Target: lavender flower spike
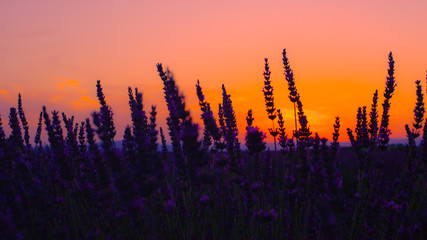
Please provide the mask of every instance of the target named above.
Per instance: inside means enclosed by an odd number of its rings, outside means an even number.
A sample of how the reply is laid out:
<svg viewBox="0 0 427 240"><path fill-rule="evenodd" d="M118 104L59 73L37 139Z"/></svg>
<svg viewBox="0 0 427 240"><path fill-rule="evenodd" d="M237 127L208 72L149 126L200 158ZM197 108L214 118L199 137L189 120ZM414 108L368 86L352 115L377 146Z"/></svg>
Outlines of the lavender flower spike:
<svg viewBox="0 0 427 240"><path fill-rule="evenodd" d="M276 117L276 108L274 107L274 103L273 88L271 84L270 76L271 72L269 69L269 65L268 60L269 59L265 58L265 70L263 74L264 76L264 86L263 91L265 99L268 117L269 119L274 120Z"/></svg>
<svg viewBox="0 0 427 240"><path fill-rule="evenodd" d="M290 92L289 99L290 97L291 102L296 103L299 99L300 97L296 88L294 76L293 71L290 66L289 61L286 54L286 49L284 49L282 53L283 57L282 59L283 61L285 72L285 76L288 83L288 88Z"/></svg>
<svg viewBox="0 0 427 240"><path fill-rule="evenodd" d="M424 94L423 94L421 85L420 84L421 82L422 81L418 80L414 83L416 83L416 90L417 100L416 105L414 109L414 119L413 128L414 126L413 132L414 138L416 138L420 136L420 130L423 126L422 127L422 123L424 119L424 115L425 111L423 99L424 99Z"/></svg>
<svg viewBox="0 0 427 240"><path fill-rule="evenodd" d="M368 129L369 137L371 142L374 146L377 144L378 130L379 129L378 124L378 112L377 108L378 104L378 90L376 90L373 96L373 102L371 106L371 111L369 115L370 120L369 121Z"/></svg>
<svg viewBox="0 0 427 240"><path fill-rule="evenodd" d="M266 149L266 143L263 141L266 137L265 133L261 132L258 127L254 127L252 126L252 122L254 118L252 116L252 110L250 110L249 109L247 118L248 125L246 128L247 131L245 139L246 143L245 144L248 150L248 153L251 155L258 153Z"/></svg>
<svg viewBox="0 0 427 240"><path fill-rule="evenodd" d="M381 149L385 149L389 141L389 136L391 132L389 128L388 129L390 116L389 114L390 104L390 100L397 85L395 81L394 72L395 71L394 66L395 61L393 60L393 56L391 51L389 54L389 63L388 61L389 66L387 79L386 83L386 87L384 93L384 101L382 105L383 107L383 112L381 120L381 123L379 131L379 144Z"/></svg>
<svg viewBox="0 0 427 240"><path fill-rule="evenodd" d="M294 105L294 112L295 128L294 133L296 136L298 129L296 111L296 105L300 98L300 96L296 88L295 81L292 69L290 67L289 61L286 54L286 49L284 49L282 53L283 57L282 59L283 61L285 72L284 72L286 80L288 83L288 88L290 92L289 96L290 100Z"/></svg>
<svg viewBox="0 0 427 240"><path fill-rule="evenodd" d="M287 140L288 142L287 136L285 130L283 116L283 115L279 108L277 111L278 118L279 130L279 136L278 141L279 139L279 144L284 150L287 146Z"/></svg>
<svg viewBox="0 0 427 240"><path fill-rule="evenodd" d="M240 159L240 144L237 137L238 135L237 123L236 122L235 114L234 110L232 106L232 102L230 96L227 92L224 85L222 85L223 95L223 110L225 119L226 127L226 133L224 134L227 147L227 151L230 153L231 157L233 160Z"/></svg>
<svg viewBox="0 0 427 240"><path fill-rule="evenodd" d="M18 110L20 121L21 119L22 126L24 130L24 138L26 147L29 149L31 148L31 144L29 142L30 137L29 134L29 126L27 121L25 115L22 105L22 100L20 92L18 95Z"/></svg>
<svg viewBox="0 0 427 240"><path fill-rule="evenodd" d="M339 137L340 123L340 117L338 116L335 118L335 122L333 126L334 127L333 138L333 142L331 144L331 154L334 159L336 155L339 147L339 143L338 141Z"/></svg>

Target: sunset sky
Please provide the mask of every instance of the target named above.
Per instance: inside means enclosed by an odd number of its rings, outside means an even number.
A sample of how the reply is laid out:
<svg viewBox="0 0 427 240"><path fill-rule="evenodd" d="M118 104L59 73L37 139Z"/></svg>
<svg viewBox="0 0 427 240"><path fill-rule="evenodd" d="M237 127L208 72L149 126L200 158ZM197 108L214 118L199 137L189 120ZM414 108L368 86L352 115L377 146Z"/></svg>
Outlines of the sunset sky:
<svg viewBox="0 0 427 240"><path fill-rule="evenodd" d="M228 1L190 1L142 0L102 1L3 0L0 5L0 112L4 129L9 133L8 120L9 108L16 105L18 93L22 94L24 107L30 123L32 139L36 130L38 114L44 104L50 110L56 110L75 116L80 123L99 107L96 97L96 79L101 81L107 101L112 107L117 130L116 140L121 140L125 126L130 123L130 111L128 105L127 86L137 87L142 91L145 106L156 105L159 111L158 124L166 128L166 105L163 98L162 83L156 72L156 63L160 62L174 73L178 85L183 93L194 120L201 123L195 85L199 78L208 101L217 113L217 105L221 100L221 85L225 84L235 107L241 140L244 138L247 110L252 107L255 119L254 123L264 131L272 125L267 117L262 90L264 58L269 58L276 106L285 113L285 124L289 133L293 128L292 105L288 98L289 93L283 73L282 50L286 48L300 94L312 131L331 140L335 115L342 117L341 140L347 141L346 127L354 128L357 107L371 105L373 92L378 89L381 94L379 102L382 102L388 65L386 56L392 50L395 60L397 88L391 101L390 124L393 139L405 137L404 124L412 123L415 100L415 80L421 80L425 91L427 63L427 0L347 0Z"/></svg>

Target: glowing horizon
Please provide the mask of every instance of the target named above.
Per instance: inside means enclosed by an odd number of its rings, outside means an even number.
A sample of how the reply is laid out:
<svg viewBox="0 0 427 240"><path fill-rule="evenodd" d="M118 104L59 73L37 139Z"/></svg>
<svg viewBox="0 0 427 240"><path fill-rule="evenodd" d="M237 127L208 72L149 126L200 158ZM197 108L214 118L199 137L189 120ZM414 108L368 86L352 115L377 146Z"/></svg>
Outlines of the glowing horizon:
<svg viewBox="0 0 427 240"><path fill-rule="evenodd" d="M291 66L294 71L296 83L312 132L331 140L335 116L341 116L340 142L348 140L345 128L355 128L357 108L363 106L370 108L374 91L378 88L380 113L388 66L387 55L392 50L396 64L396 91L391 101L390 120L391 138L402 138L406 136L404 125L412 123L415 103L415 80L422 80L424 94L426 89L427 50L424 46L427 41L427 33L422 30L427 23L427 18L423 10L427 8L427 2L414 0L403 3L399 1L358 1L350 4L335 0L317 1L290 1L286 3L279 1L218 1L214 2L196 1L158 1L154 2L124 1L119 4L112 1L103 1L62 3L46 1L6 2L0 10L2 29L0 47L0 113L5 131L9 131L8 120L9 108L17 105L18 92L22 94L24 109L30 124L30 131L32 139L36 130L38 114L44 104L49 111L56 110L76 117L77 122L83 121L99 108L96 96L96 80L100 79L108 103L112 106L117 131L116 140L122 139L125 126L131 123L126 87L136 87L143 92L144 106L156 105L158 109L158 125L166 129L167 108L164 100L161 81L157 74L155 64L160 62L172 71L194 120L202 126L195 85L198 78L215 114L221 99L221 84L225 85L235 108L241 144L244 140L247 111L252 108L255 119L254 124L266 132L272 123L267 117L263 93L263 79L264 57L269 59L276 106L284 112L287 134L293 130L293 107L288 97L289 93L283 73L282 50L286 47ZM273 139L267 134L269 142Z"/></svg>

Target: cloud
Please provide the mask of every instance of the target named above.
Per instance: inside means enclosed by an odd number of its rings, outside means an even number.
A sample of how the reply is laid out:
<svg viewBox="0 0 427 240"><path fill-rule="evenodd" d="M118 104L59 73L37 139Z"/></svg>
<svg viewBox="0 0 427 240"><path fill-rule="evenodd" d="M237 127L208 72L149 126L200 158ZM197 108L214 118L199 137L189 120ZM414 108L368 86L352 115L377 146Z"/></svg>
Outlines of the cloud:
<svg viewBox="0 0 427 240"><path fill-rule="evenodd" d="M319 130L325 125L326 121L330 120L331 118L328 114L324 114L318 111L314 110L307 109L303 109L307 117L310 126L314 126ZM285 120L286 121L294 121L294 114L293 109L279 108L282 113Z"/></svg>
<svg viewBox="0 0 427 240"><path fill-rule="evenodd" d="M71 79L60 77L55 77L50 79L56 82L54 84L55 89L54 94L50 96L50 102L58 104L67 108L79 111L85 110L96 109L98 106L98 102L87 94L87 90L82 88L80 80L75 79Z"/></svg>
<svg viewBox="0 0 427 240"><path fill-rule="evenodd" d="M326 125L325 124L325 120L331 119L331 117L329 115L323 114L318 111L312 110L305 110L307 117L310 122L309 123L311 122L313 126L317 126L317 127Z"/></svg>
<svg viewBox="0 0 427 240"><path fill-rule="evenodd" d="M58 90L62 90L70 88L80 88L80 83L81 81L73 79L70 79L58 77L51 80L53 80L58 81L56 82L57 88Z"/></svg>
<svg viewBox="0 0 427 240"><path fill-rule="evenodd" d="M92 98L86 95L82 95L84 96L80 96L79 100L73 102L73 109L78 110L92 109L96 109L98 106L98 102Z"/></svg>

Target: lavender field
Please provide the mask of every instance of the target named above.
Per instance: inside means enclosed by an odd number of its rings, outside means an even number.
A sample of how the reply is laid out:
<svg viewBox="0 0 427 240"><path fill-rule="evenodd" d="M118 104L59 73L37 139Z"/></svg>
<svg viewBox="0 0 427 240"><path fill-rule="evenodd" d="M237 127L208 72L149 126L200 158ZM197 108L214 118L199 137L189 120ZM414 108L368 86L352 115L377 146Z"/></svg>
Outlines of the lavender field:
<svg viewBox="0 0 427 240"><path fill-rule="evenodd" d="M169 112L166 129L157 127L156 106L144 106L141 89L128 87L131 122L123 133L116 133L113 112L99 80L95 86L100 108L83 122L76 122L73 116L44 107L40 113L36 136L30 136L22 99L19 94L17 107L11 107L8 116L3 112L0 124L0 239L325 239L426 239L427 219L426 177L427 149L427 125L424 115L424 91L419 80L415 82L413 102L414 113L413 122L405 126L408 140L406 145L390 145L389 113L396 85L393 55L389 54L385 88L382 93L373 89L372 102L358 108L356 113L357 123L354 129L340 129L340 117L335 117L334 132L329 136L320 136L312 131L302 104L304 94L299 92L285 49L283 53L284 81L290 91L285 93L294 106L293 119L283 119L284 113L275 108L273 86L271 84L269 62L265 58L264 91L266 111L265 116L254 116L248 108L246 129L238 129L231 96L222 84L222 104L211 106L203 93L202 83L197 81L194 91L198 96L203 126L196 125L186 107L184 97L179 90L173 75L160 64L157 65L159 80L163 82L164 97ZM271 128L263 130L256 126L257 120L266 117L271 120ZM352 147L340 147L340 136L348 134ZM266 133L274 138L274 149L266 149ZM285 120L295 125L293 129L284 129ZM3 129L8 124L12 133L7 137ZM245 134L244 143L237 138L239 131ZM114 139L123 139L120 147ZM49 142L41 142L45 134Z"/></svg>

